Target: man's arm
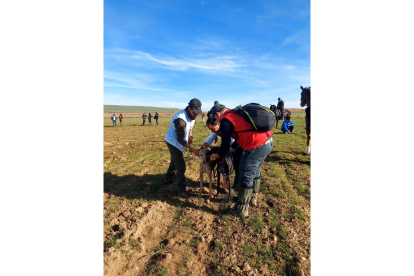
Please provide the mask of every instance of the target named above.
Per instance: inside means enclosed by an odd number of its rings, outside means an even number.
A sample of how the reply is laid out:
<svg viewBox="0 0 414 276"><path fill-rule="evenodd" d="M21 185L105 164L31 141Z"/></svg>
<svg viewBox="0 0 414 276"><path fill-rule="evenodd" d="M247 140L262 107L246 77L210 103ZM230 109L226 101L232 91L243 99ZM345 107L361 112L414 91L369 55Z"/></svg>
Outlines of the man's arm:
<svg viewBox="0 0 414 276"><path fill-rule="evenodd" d="M206 139L202 145L204 148L208 148L216 137L217 137L217 134L213 132L211 132L209 136Z"/></svg>
<svg viewBox="0 0 414 276"><path fill-rule="evenodd" d="M229 150L230 147L231 137L232 132L234 132L234 127L232 123L228 120L223 118L220 122L220 126L219 130L221 133L222 142L220 146L220 148L217 154L210 155L212 156L210 157L214 160L225 155Z"/></svg>
<svg viewBox="0 0 414 276"><path fill-rule="evenodd" d="M177 118L177 119L173 121L176 129L177 137L177 141L182 145L190 150L195 154L193 155L199 156L199 154L197 150L190 146L190 144L185 141L184 136L185 138L185 133L186 123L183 119ZM191 137L192 131L190 131L190 139L192 136Z"/></svg>

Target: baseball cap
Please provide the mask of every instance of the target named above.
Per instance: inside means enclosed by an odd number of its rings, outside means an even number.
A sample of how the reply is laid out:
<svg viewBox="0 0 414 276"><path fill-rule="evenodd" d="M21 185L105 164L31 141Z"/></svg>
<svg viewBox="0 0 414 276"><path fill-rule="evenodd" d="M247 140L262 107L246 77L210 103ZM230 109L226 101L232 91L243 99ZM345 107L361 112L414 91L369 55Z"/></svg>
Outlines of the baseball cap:
<svg viewBox="0 0 414 276"><path fill-rule="evenodd" d="M225 108L225 106L219 103L218 103L214 105L211 109L209 113L214 117L214 115L215 115L217 111L219 111L223 108Z"/></svg>
<svg viewBox="0 0 414 276"><path fill-rule="evenodd" d="M193 111L198 114L202 114L201 105L202 107L202 105L199 99L195 98L193 100L192 98L188 104Z"/></svg>

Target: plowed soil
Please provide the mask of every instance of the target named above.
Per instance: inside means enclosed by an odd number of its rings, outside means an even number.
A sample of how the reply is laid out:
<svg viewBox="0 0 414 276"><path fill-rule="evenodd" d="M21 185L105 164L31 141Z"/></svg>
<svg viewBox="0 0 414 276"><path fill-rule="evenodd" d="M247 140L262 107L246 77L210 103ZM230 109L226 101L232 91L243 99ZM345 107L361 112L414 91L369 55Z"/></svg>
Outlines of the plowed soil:
<svg viewBox="0 0 414 276"><path fill-rule="evenodd" d="M192 196L184 200L176 195L176 181L170 185L164 185L164 175L171 159L164 139L171 117L160 121L160 125L140 126L141 121L137 119L124 120L123 127L113 127L108 119L104 119L104 176L103 213L104 220L103 247L104 273L108 275L310 275L310 156L303 153L306 146L306 139L303 119L296 119L293 135L282 134L280 130L274 129L274 149L262 166L262 181L257 208L250 206L249 217L244 219L227 214L227 209L233 206L237 199L237 193L233 191L230 196L222 187L217 195L216 185L217 177L213 181L213 196L208 198L208 183L203 183L203 195L199 198L199 158L187 152L184 154L187 166L186 174L187 190ZM194 137L194 146L200 146L209 133L199 117L193 131Z"/></svg>

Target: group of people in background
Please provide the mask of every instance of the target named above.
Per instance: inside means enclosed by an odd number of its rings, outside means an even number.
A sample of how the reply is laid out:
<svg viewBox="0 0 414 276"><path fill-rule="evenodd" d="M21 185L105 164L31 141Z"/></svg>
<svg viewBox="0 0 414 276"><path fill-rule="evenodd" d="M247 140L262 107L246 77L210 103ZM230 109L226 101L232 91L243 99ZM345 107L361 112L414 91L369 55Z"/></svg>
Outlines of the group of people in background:
<svg viewBox="0 0 414 276"><path fill-rule="evenodd" d="M111 119L113 123L113 126L117 126L117 121L116 123L117 118L114 113L112 117L111 118ZM120 125L122 126L123 115L121 114L119 115Z"/></svg>
<svg viewBox="0 0 414 276"><path fill-rule="evenodd" d="M156 124L158 125L158 121L159 117L158 111L157 113L156 111L154 116L152 116L150 112L149 115L146 115L145 111L142 116L143 122L142 126L143 125L145 125L146 119L147 117L150 126L152 124L151 119L153 118L156 120ZM118 118L117 118L114 113L112 117L111 115L111 119L113 123L113 126L117 126L117 119L119 119L120 125L121 126L122 126L122 122L124 117L123 116L121 113Z"/></svg>
<svg viewBox="0 0 414 276"><path fill-rule="evenodd" d="M158 120L159 116L158 112L155 112L155 113L154 117L150 112L147 116L145 112L144 112L142 116L143 122L142 126L143 125L145 125L146 118L148 118L148 125L152 125L152 123L151 119L154 118L156 121L156 125L158 125Z"/></svg>
<svg viewBox="0 0 414 276"><path fill-rule="evenodd" d="M287 133L290 134L292 133L294 127L294 123L293 122L289 116L287 116L284 120L281 127L283 134ZM279 96L278 101L278 103L276 109L279 109L282 116L283 118L284 110L284 102Z"/></svg>

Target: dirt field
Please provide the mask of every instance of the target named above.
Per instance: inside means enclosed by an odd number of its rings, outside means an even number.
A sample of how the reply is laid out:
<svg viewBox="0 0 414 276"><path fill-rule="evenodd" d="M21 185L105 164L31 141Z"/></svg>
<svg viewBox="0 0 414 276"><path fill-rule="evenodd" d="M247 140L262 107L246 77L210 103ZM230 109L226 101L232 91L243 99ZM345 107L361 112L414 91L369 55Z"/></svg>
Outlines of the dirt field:
<svg viewBox="0 0 414 276"><path fill-rule="evenodd" d="M237 199L237 195L234 191L229 199L227 193L217 194L215 184L212 198L208 198L208 184L204 183L203 196L198 198L199 176L199 158L187 152L184 155L187 165L186 175L187 189L192 195L189 199L183 199L175 196L176 182L171 185L164 185L163 181L170 159L169 152L163 140L171 119L169 115L163 114L158 125L142 126L141 114L127 115L122 127L113 127L106 113L104 121L104 192L103 200L104 232L103 238L104 250L103 254L105 275L310 275L310 156L303 154L306 146L306 141L303 118L294 118L295 127L293 135L282 134L280 130L274 129L274 148L262 167L262 184L260 190L258 207L249 207L250 218L244 219L228 215L226 211ZM199 117L193 131L194 137L194 145L201 145L210 132Z"/></svg>

